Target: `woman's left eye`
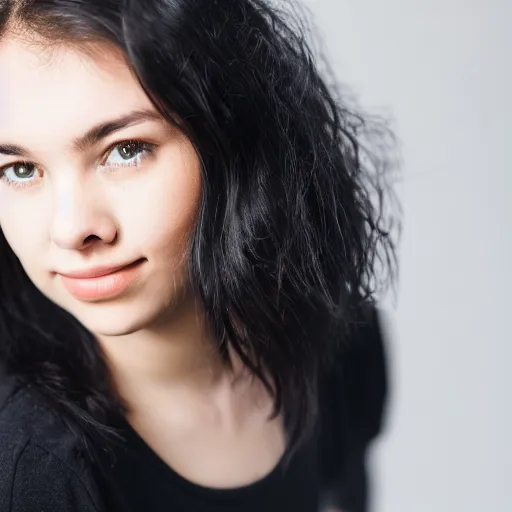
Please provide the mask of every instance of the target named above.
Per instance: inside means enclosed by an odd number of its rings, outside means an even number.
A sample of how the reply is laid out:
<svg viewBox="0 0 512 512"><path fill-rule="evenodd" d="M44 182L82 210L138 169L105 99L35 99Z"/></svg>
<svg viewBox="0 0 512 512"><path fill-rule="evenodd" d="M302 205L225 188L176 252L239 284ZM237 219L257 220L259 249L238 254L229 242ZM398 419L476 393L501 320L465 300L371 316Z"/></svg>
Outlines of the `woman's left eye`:
<svg viewBox="0 0 512 512"><path fill-rule="evenodd" d="M108 158L102 166L107 167L137 166L140 165L141 161L154 153L155 145L141 141L127 141L115 145L108 153Z"/></svg>

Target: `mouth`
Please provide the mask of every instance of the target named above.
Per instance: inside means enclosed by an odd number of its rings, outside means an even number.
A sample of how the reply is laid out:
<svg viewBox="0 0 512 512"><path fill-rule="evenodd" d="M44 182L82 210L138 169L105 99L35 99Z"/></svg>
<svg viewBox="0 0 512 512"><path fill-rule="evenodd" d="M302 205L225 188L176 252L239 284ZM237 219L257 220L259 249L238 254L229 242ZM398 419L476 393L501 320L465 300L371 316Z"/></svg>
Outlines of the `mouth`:
<svg viewBox="0 0 512 512"><path fill-rule="evenodd" d="M86 270L75 271L67 272L56 272L60 275L66 278L75 279L87 279L101 277L109 275L124 269L127 269L140 263L144 259L142 258L132 263L122 265L112 266L108 266L96 267Z"/></svg>
<svg viewBox="0 0 512 512"><path fill-rule="evenodd" d="M140 270L145 259L143 258L127 265L106 267L98 267L82 271L66 273L58 273L63 285L70 294L79 300L92 301L117 297L127 291L138 278L140 275Z"/></svg>

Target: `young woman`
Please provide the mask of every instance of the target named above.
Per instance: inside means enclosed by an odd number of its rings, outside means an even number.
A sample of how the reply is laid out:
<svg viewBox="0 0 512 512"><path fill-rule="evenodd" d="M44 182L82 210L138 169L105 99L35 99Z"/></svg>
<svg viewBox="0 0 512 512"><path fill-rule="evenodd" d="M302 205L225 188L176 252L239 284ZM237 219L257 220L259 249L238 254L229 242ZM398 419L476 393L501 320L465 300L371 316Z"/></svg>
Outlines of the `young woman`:
<svg viewBox="0 0 512 512"><path fill-rule="evenodd" d="M0 359L4 372L0 403L0 512L178 511L315 511L329 507L341 510L341 463L332 465L343 429L333 427L343 363L351 349L378 337L373 303L377 291L394 280L395 246L383 215L387 133L335 97L317 71L303 25L262 0L0 0ZM374 432L358 422L347 453L361 453ZM354 402L360 409L367 397L362 385Z"/></svg>

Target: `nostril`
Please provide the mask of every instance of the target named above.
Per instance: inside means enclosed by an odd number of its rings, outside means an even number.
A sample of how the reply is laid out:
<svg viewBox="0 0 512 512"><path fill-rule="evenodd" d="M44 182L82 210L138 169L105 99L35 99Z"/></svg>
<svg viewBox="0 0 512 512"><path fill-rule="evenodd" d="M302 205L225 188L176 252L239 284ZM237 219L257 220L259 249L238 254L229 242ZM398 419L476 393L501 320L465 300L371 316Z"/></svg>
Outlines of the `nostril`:
<svg viewBox="0 0 512 512"><path fill-rule="evenodd" d="M99 240L99 237L96 235L89 235L84 241L84 245L91 243L91 242Z"/></svg>

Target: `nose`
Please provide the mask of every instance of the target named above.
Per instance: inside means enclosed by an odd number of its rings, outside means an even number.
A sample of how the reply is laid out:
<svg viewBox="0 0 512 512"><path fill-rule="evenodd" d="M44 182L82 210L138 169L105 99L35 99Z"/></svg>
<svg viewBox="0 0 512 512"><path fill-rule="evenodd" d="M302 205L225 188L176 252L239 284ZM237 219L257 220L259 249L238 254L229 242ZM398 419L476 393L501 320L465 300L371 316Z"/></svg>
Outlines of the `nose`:
<svg viewBox="0 0 512 512"><path fill-rule="evenodd" d="M113 218L109 213L105 202L99 193L92 191L87 191L84 186L74 183L60 189L54 196L54 210L50 232L51 240L60 248L68 250L82 250L94 244L108 244L113 242L117 236L117 228Z"/></svg>

